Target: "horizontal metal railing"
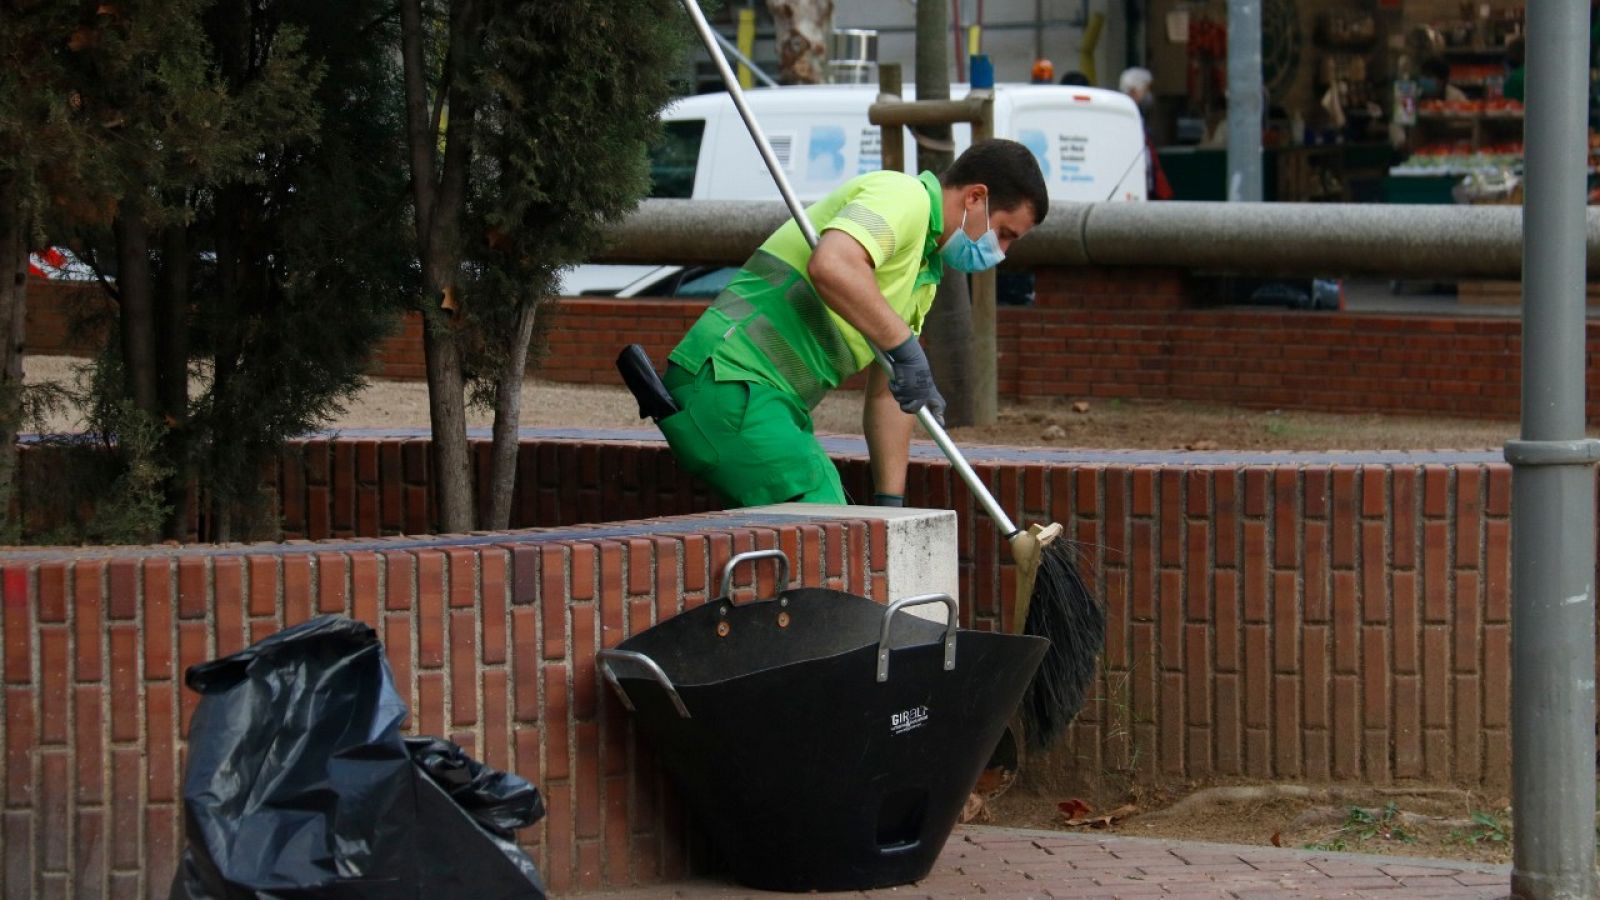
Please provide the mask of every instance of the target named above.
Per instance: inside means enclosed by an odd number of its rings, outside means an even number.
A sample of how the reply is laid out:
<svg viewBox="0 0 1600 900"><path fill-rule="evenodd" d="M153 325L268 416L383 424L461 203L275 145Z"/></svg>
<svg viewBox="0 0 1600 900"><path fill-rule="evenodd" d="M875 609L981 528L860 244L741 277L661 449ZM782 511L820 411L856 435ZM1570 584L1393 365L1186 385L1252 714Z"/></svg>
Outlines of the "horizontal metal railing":
<svg viewBox="0 0 1600 900"><path fill-rule="evenodd" d="M1523 256L1521 207L1501 206L1180 202L1053 204L1045 222L1012 247L1007 265L1158 266L1254 274L1367 275L1400 278L1521 278ZM594 262L739 264L789 216L780 201L649 200L611 231L609 245ZM1588 211L1588 260L1591 271L1600 272L1600 209Z"/></svg>

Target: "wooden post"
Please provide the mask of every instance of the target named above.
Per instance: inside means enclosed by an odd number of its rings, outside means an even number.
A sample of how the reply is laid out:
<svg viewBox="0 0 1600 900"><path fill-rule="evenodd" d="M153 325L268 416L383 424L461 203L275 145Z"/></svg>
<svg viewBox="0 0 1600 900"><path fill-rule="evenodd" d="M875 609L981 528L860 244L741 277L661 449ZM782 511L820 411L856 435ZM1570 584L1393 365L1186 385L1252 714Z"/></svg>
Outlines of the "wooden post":
<svg viewBox="0 0 1600 900"><path fill-rule="evenodd" d="M904 128L901 124L884 124L880 126L881 132L881 165L883 169L893 171L905 171ZM879 66L879 74L880 102L889 97L899 100L902 89L902 76L900 63L886 63Z"/></svg>
<svg viewBox="0 0 1600 900"><path fill-rule="evenodd" d="M970 276L972 319L973 380L971 384L973 425L983 426L995 424L998 414L998 385L997 380L998 356L996 315L997 277L994 269ZM972 91L966 101L981 100L981 109L972 124L972 143L992 138L994 133L993 92L988 90Z"/></svg>

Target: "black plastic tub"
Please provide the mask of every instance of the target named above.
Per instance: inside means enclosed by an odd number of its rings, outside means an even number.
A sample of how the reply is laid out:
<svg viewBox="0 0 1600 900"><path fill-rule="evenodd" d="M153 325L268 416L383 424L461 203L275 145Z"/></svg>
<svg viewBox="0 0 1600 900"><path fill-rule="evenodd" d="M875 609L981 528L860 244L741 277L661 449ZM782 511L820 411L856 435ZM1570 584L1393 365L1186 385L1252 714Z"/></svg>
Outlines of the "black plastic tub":
<svg viewBox="0 0 1600 900"><path fill-rule="evenodd" d="M780 562L779 584L787 584L787 558L773 550L737 555L723 568L721 598L666 621L600 654L601 669L618 692L735 880L750 887L787 891L859 890L909 883L927 876L1049 643L1043 638L957 629L954 600L944 595L905 598L886 607L865 598L827 589L794 588L769 599L734 605L729 588L736 565L771 557ZM938 602L948 608L948 625L903 613L903 609Z"/></svg>

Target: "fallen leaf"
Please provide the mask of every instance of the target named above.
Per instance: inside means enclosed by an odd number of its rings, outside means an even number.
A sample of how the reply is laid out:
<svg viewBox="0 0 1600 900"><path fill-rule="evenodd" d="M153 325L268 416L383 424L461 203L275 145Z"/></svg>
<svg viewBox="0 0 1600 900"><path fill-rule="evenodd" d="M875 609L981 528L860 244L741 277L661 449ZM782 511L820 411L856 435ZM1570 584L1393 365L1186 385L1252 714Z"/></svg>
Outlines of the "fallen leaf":
<svg viewBox="0 0 1600 900"><path fill-rule="evenodd" d="M985 798L977 793L971 793L965 803L960 818L961 824L989 822L992 818Z"/></svg>
<svg viewBox="0 0 1600 900"><path fill-rule="evenodd" d="M1219 445L1216 441L1208 440L1198 440L1185 445L1185 448L1192 451L1214 451L1219 449Z"/></svg>
<svg viewBox="0 0 1600 900"><path fill-rule="evenodd" d="M1271 842L1274 847L1282 847L1282 839L1281 832L1274 832L1270 839Z"/></svg>
<svg viewBox="0 0 1600 900"><path fill-rule="evenodd" d="M1058 810L1065 819L1072 820L1085 816L1093 810L1091 806L1079 798L1072 798L1065 801L1057 802Z"/></svg>
<svg viewBox="0 0 1600 900"><path fill-rule="evenodd" d="M1077 413L1086 413L1090 411L1090 405L1088 401L1077 401L1072 404L1072 410Z"/></svg>
<svg viewBox="0 0 1600 900"><path fill-rule="evenodd" d="M986 768L981 774L972 792L991 799L998 796L1010 787L1015 780L1017 773L1015 769L1008 769L1002 765L996 765Z"/></svg>
<svg viewBox="0 0 1600 900"><path fill-rule="evenodd" d="M69 39L68 48L74 52L78 52L96 46L98 42L98 35L91 29L80 27L73 32Z"/></svg>

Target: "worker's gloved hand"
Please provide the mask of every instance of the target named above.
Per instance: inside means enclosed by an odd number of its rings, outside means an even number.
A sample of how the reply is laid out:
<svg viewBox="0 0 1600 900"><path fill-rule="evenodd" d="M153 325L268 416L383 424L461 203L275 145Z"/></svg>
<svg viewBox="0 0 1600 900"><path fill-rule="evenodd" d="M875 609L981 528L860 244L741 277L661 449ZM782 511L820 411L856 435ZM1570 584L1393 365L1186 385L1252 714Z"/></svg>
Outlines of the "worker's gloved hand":
<svg viewBox="0 0 1600 900"><path fill-rule="evenodd" d="M893 366L889 384L891 392L904 412L913 413L926 406L941 426L946 403L936 387L929 362L915 334L885 354Z"/></svg>

